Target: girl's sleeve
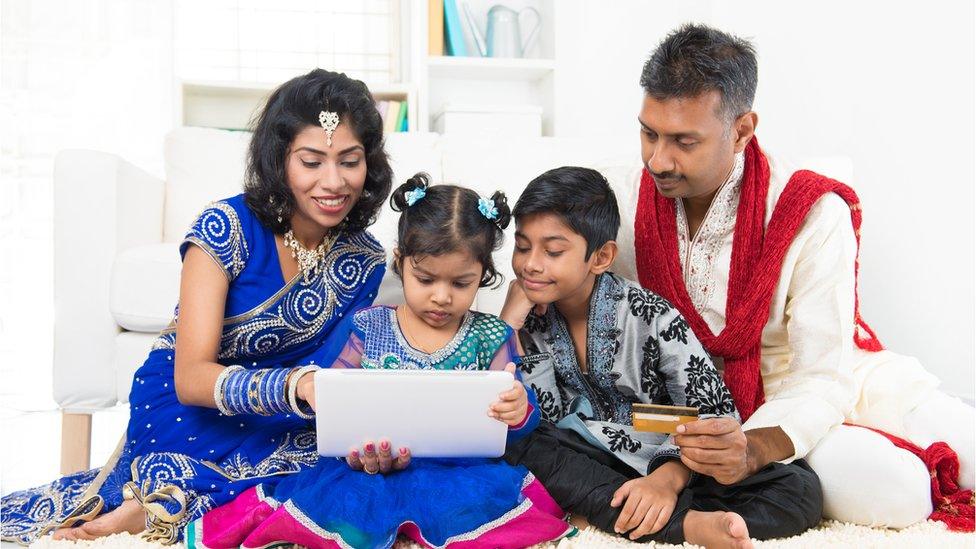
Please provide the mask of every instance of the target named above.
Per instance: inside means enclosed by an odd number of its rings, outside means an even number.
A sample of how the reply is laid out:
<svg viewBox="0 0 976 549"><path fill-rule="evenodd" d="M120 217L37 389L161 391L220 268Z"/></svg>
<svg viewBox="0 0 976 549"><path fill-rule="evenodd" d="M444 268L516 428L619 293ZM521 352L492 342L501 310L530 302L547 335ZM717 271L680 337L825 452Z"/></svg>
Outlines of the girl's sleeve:
<svg viewBox="0 0 976 549"><path fill-rule="evenodd" d="M517 382L522 383L527 395L528 405L526 414L520 423L514 426L509 426L507 443L511 444L532 432L540 422L540 414L538 408L537 398L534 391L523 383L522 375L519 367L521 358L518 354L515 332L506 327L508 331L506 340L497 351L490 364L489 370L503 371L510 362L516 364L515 378Z"/></svg>

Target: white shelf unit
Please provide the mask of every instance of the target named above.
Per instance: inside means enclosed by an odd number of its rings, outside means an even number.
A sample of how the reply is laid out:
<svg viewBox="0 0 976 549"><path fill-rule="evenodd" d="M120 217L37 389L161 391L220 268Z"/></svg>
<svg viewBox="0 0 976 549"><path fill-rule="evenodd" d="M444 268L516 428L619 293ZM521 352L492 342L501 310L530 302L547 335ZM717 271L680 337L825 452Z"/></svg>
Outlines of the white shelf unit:
<svg viewBox="0 0 976 549"><path fill-rule="evenodd" d="M428 0L406 0L404 27L410 29L407 70L410 78L419 91L418 118L421 131L429 131L435 118L447 104L480 105L510 105L516 107L537 106L542 108L542 134L549 136L554 135L556 130L555 93L558 69L556 32L558 12L557 6L568 0L505 0L504 5L517 10L530 6L538 10L541 16L541 24L537 36L522 58L490 58L480 57L463 12L463 4L468 4L482 35L484 36L488 10L498 0L456 0L462 23L468 55L463 57L428 55ZM531 25L532 18L527 16L521 20ZM530 28L523 28L522 32L527 33Z"/></svg>
<svg viewBox="0 0 976 549"><path fill-rule="evenodd" d="M248 130L252 121L260 112L270 94L280 83L252 83L186 80L179 84L177 94L177 125L207 127L234 130ZM414 86L406 84L369 85L371 93L377 101L386 100L406 101L408 106L409 131L417 131L418 111L418 96Z"/></svg>

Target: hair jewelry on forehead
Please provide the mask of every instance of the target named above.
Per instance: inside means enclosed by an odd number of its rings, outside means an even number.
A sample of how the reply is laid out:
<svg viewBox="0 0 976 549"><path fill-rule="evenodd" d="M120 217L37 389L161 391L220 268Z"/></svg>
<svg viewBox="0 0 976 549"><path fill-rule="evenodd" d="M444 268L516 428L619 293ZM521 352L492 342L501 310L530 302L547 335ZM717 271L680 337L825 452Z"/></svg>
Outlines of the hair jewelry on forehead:
<svg viewBox="0 0 976 549"><path fill-rule="evenodd" d="M332 145L332 141L333 133L336 129L340 121L338 113L332 111L324 110L319 112L319 120L320 124L327 134L327 144L330 148Z"/></svg>
<svg viewBox="0 0 976 549"><path fill-rule="evenodd" d="M493 221L498 219L498 211L493 200L487 198L479 197L478 206L478 211L489 220Z"/></svg>

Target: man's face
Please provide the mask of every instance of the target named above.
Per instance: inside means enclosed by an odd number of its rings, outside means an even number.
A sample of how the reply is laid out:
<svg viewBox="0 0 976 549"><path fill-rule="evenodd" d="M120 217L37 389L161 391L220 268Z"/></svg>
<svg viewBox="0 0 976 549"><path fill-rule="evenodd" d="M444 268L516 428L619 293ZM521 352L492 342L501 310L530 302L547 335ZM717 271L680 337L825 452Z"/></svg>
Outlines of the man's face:
<svg viewBox="0 0 976 549"><path fill-rule="evenodd" d="M735 133L721 115L721 95L718 90L703 93L696 97L659 100L645 95L638 119L641 126L642 159L653 177L658 191L664 196L670 198L690 198L708 195L715 192L724 181L732 166L737 147Z"/></svg>

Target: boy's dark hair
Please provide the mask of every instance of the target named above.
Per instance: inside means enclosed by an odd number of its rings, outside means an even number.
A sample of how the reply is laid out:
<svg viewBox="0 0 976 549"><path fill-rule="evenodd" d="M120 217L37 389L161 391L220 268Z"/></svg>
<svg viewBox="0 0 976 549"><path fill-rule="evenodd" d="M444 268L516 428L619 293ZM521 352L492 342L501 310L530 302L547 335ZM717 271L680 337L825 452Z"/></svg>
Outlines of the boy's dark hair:
<svg viewBox="0 0 976 549"><path fill-rule="evenodd" d="M694 97L712 90L719 90L722 98L720 115L730 122L751 110L757 86L758 72L755 49L750 42L710 27L698 24L686 24L669 34L653 52L643 68L640 84L647 95L659 100Z"/></svg>
<svg viewBox="0 0 976 549"><path fill-rule="evenodd" d="M490 220L482 213L479 204L480 196L473 190L453 185L440 185L430 186L428 173L418 173L394 190L390 198L390 203L394 211L402 212L398 224L398 239L399 261L393 260L392 269L398 276L402 276L401 262L408 257L416 259L466 250L481 263L484 272L478 286L486 287L501 283L504 277L497 272L492 255L502 244L504 229L510 224L511 214L506 195L500 191L495 192L490 199L492 208L496 210L496 219ZM408 193L422 188L426 194L412 205L408 204Z"/></svg>
<svg viewBox="0 0 976 549"><path fill-rule="evenodd" d="M606 178L600 172L588 168L567 166L550 170L538 176L529 183L517 201L513 213L517 222L527 216L535 214L554 214L575 232L585 238L587 245L585 260L589 259L592 253L609 241L616 239L620 224L620 217L616 198Z"/></svg>
<svg viewBox="0 0 976 549"><path fill-rule="evenodd" d="M372 96L365 84L344 74L315 69L305 75L294 78L278 87L269 97L254 126L254 133L248 149L244 189L246 203L262 222L279 235L290 229L290 219L295 207L295 201L286 179L286 155L296 135L309 126L319 126L319 113L325 109L338 113L343 123L349 123L353 132L362 143L365 150L366 178L361 196L343 221L342 227L351 232L360 231L372 224L390 191L393 174L384 147L382 121Z"/></svg>

